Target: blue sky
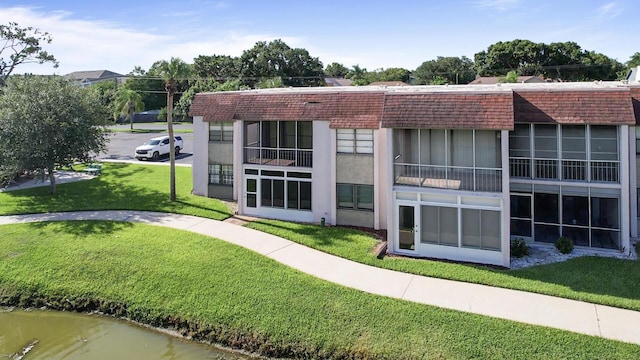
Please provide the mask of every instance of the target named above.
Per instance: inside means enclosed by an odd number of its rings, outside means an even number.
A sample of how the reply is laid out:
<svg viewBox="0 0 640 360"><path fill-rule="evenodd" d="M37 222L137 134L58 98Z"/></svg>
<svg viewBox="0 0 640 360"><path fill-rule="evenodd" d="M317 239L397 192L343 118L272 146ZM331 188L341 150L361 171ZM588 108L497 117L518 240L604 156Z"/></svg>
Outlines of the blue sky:
<svg viewBox="0 0 640 360"><path fill-rule="evenodd" d="M177 56L190 63L198 55L225 55L238 56L257 42L281 39L290 46L304 48L327 65L335 61L350 67L357 64L369 70L393 67L402 67L413 70L423 62L441 56L473 56L495 42L522 39L545 43L571 41L577 42L583 49L599 52L623 62L640 49L640 1L636 0L403 0L387 1L325 0L321 1L289 0L184 0L180 1L100 0L0 0L0 25L13 20L23 26L33 26L52 34L53 42L45 48L60 60L60 67L55 69L48 65L24 65L17 71L44 74L65 74L73 71L106 69L125 74L137 66L147 69L155 61Z"/></svg>

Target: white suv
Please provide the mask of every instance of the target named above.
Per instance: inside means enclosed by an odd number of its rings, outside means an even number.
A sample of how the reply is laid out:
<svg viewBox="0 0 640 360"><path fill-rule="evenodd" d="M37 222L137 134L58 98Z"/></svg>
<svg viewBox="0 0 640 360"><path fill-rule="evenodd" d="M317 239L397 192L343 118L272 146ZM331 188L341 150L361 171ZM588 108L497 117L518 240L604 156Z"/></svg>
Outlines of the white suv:
<svg viewBox="0 0 640 360"><path fill-rule="evenodd" d="M169 136L163 136L150 139L143 144L135 149L135 157L139 160L148 159L152 159L156 161L163 155L169 154L170 150L169 142ZM179 136L174 136L175 155L178 155L180 151L183 147L183 139Z"/></svg>

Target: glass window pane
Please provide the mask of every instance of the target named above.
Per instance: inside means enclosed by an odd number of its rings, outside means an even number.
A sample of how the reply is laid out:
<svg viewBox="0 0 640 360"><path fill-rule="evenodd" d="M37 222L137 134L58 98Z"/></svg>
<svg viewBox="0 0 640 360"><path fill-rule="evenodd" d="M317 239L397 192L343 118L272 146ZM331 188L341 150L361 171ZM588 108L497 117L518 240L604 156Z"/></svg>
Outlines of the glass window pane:
<svg viewBox="0 0 640 360"><path fill-rule="evenodd" d="M313 149L313 127L311 121L298 121L297 124L298 128L297 141L298 145L297 145L299 149Z"/></svg>
<svg viewBox="0 0 640 360"><path fill-rule="evenodd" d="M587 228L568 226L562 226L562 235L570 239L571 239L576 246L589 246L589 229Z"/></svg>
<svg viewBox="0 0 640 360"><path fill-rule="evenodd" d="M268 179L261 179L261 206L265 206L270 207L272 206L272 180Z"/></svg>
<svg viewBox="0 0 640 360"><path fill-rule="evenodd" d="M531 196L511 195L510 198L510 209L511 217L530 219L531 217Z"/></svg>
<svg viewBox="0 0 640 360"><path fill-rule="evenodd" d="M481 226L482 248L490 250L501 250L501 239L500 212L496 211L481 210Z"/></svg>
<svg viewBox="0 0 640 360"><path fill-rule="evenodd" d="M527 220L515 219L512 218L510 222L510 234L513 236L532 237L532 228L531 224L532 224L531 220Z"/></svg>
<svg viewBox="0 0 640 360"><path fill-rule="evenodd" d="M247 207L251 207L254 208L257 206L256 201L256 194L254 193L250 194L247 194Z"/></svg>
<svg viewBox="0 0 640 360"><path fill-rule="evenodd" d="M311 210L312 208L312 190L311 182L301 182L299 183L300 191L300 209Z"/></svg>
<svg viewBox="0 0 640 360"><path fill-rule="evenodd" d="M476 167L495 168L501 168L501 140L499 131L493 131L475 130L475 147Z"/></svg>
<svg viewBox="0 0 640 360"><path fill-rule="evenodd" d="M284 208L285 198L284 184L284 180L273 180L273 207L275 207Z"/></svg>
<svg viewBox="0 0 640 360"><path fill-rule="evenodd" d="M588 197L578 196L562 196L563 216L563 224L572 225L576 225L589 226L589 204Z"/></svg>
<svg viewBox="0 0 640 360"><path fill-rule="evenodd" d="M256 180L254 179L247 179L247 187L246 191L255 193L257 189L256 184Z"/></svg>
<svg viewBox="0 0 640 360"><path fill-rule="evenodd" d="M338 208L354 208L355 206L354 193L354 189L353 185L343 184L337 184Z"/></svg>
<svg viewBox="0 0 640 360"><path fill-rule="evenodd" d="M558 239L560 235L559 230L559 226L539 224L534 224L534 241L540 242L555 243Z"/></svg>
<svg viewBox="0 0 640 360"><path fill-rule="evenodd" d="M245 146L251 146L255 147L260 146L259 140L260 138L260 132L259 130L260 126L260 122L245 122L245 129L244 133L245 141Z"/></svg>
<svg viewBox="0 0 640 360"><path fill-rule="evenodd" d="M297 181L287 181L287 208L292 209L299 209L298 183Z"/></svg>
<svg viewBox="0 0 640 360"><path fill-rule="evenodd" d="M450 155L449 164L455 166L460 166L469 167L473 166L473 155L474 151L473 144L473 130L449 130L449 151Z"/></svg>
<svg viewBox="0 0 640 360"><path fill-rule="evenodd" d="M233 141L233 123L229 122L224 122L226 123L222 123L222 141L226 142L230 142Z"/></svg>
<svg viewBox="0 0 640 360"><path fill-rule="evenodd" d="M593 227L597 227L613 229L620 229L619 217L618 198L603 198L593 197L591 200L591 219Z"/></svg>
<svg viewBox="0 0 640 360"><path fill-rule="evenodd" d="M462 246L465 247L480 248L481 244L480 231L480 210L472 209L462 209Z"/></svg>
<svg viewBox="0 0 640 360"><path fill-rule="evenodd" d="M509 157L530 157L531 152L530 149L530 124L516 124L513 131L509 132Z"/></svg>
<svg viewBox="0 0 640 360"><path fill-rule="evenodd" d="M458 246L458 208L440 207L439 210L440 238L440 244L454 246Z"/></svg>
<svg viewBox="0 0 640 360"><path fill-rule="evenodd" d="M357 209L364 209L373 210L373 186L360 185L356 187L357 193Z"/></svg>
<svg viewBox="0 0 640 360"><path fill-rule="evenodd" d="M585 126L579 125L565 125L561 127L562 135L562 159L575 159L582 160L586 159L586 130Z"/></svg>
<svg viewBox="0 0 640 360"><path fill-rule="evenodd" d="M557 149L557 133L556 135L557 127L554 125L535 125L534 130L534 138L535 158L545 158L556 159L558 158Z"/></svg>
<svg viewBox="0 0 640 360"><path fill-rule="evenodd" d="M432 206L421 206L421 237L420 241L423 243L428 243L439 244L439 208Z"/></svg>
<svg viewBox="0 0 640 360"><path fill-rule="evenodd" d="M611 249L619 249L620 239L620 232L618 231L594 229L592 229L592 247L604 248Z"/></svg>
<svg viewBox="0 0 640 360"><path fill-rule="evenodd" d="M559 194L535 193L534 196L534 220L537 222L555 223L559 223L558 195Z"/></svg>
<svg viewBox="0 0 640 360"><path fill-rule="evenodd" d="M618 139L616 127L610 126L591 126L591 160L607 160L618 161Z"/></svg>
<svg viewBox="0 0 640 360"><path fill-rule="evenodd" d="M296 122L292 121L280 121L280 148L296 148Z"/></svg>

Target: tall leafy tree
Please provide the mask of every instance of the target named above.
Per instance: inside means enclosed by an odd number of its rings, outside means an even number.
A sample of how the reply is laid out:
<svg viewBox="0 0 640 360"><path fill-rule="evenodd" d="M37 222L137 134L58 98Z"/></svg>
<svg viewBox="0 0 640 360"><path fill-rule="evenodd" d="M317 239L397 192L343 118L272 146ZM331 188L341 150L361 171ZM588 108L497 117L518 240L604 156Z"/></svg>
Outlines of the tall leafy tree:
<svg viewBox="0 0 640 360"><path fill-rule="evenodd" d="M346 76L347 78L352 80L352 84L355 86L366 85L372 82L369 78L369 73L366 68L362 68L357 64L353 65Z"/></svg>
<svg viewBox="0 0 640 360"><path fill-rule="evenodd" d="M65 78L54 76L30 76L13 76L7 80L7 85L0 97L0 151L3 155L0 167L5 171L26 170L48 175L50 182L50 193L55 193L56 186L54 174L55 169L61 166L68 166L77 161L90 161L92 154L103 152L108 141L107 114L97 91L91 88L82 88Z"/></svg>
<svg viewBox="0 0 640 360"><path fill-rule="evenodd" d="M9 22L8 25L0 25L0 86L4 85L7 79L15 69L19 65L27 63L37 63L42 64L46 62L52 63L57 68L58 63L54 56L42 49L42 44L49 44L52 40L50 34L33 27L20 27L16 22Z"/></svg>
<svg viewBox="0 0 640 360"><path fill-rule="evenodd" d="M621 63L602 54L582 49L579 45L573 42L556 43L546 44L517 39L512 41L498 42L489 46L487 50L475 54L475 64L476 72L482 76L496 76L503 75L510 71L515 71L520 75L533 75L565 81L616 80L624 67Z"/></svg>
<svg viewBox="0 0 640 360"><path fill-rule="evenodd" d="M475 79L475 72L473 68L474 64L472 60L464 56L460 57L442 57L440 56L435 59L423 62L413 73L414 83L418 85L429 84L433 85L450 84L466 84Z"/></svg>
<svg viewBox="0 0 640 360"><path fill-rule="evenodd" d="M334 62L326 66L324 71L326 76L336 78L343 78L349 73L349 69L342 64L335 62Z"/></svg>
<svg viewBox="0 0 640 360"><path fill-rule="evenodd" d="M640 52L635 52L625 64L627 68L628 69L629 69L640 66Z"/></svg>
<svg viewBox="0 0 640 360"><path fill-rule="evenodd" d="M164 60L154 64L158 75L161 77L165 84L165 89L167 93L167 123L170 145L170 200L175 202L176 198L175 169L175 146L173 126L173 108L174 97L178 87L177 85L179 80L185 80L191 75L191 67L179 58L172 58L168 61Z"/></svg>
<svg viewBox="0 0 640 360"><path fill-rule="evenodd" d="M166 105L166 99L164 85L165 85L163 81L157 74L153 73L154 68L147 71L138 66L136 66L128 75L128 79L122 86L126 88L135 91L141 95L146 108L150 110L160 109Z"/></svg>
<svg viewBox="0 0 640 360"><path fill-rule="evenodd" d="M114 120L121 116L125 116L125 120L130 120L130 128L133 129L133 119L135 112L143 111L144 105L141 95L133 90L122 87L121 86L115 94L113 106L114 106L113 117Z"/></svg>
<svg viewBox="0 0 640 360"><path fill-rule="evenodd" d="M241 74L246 83L251 86L265 78L282 78L284 86L319 86L323 84L323 79L324 75L322 62L318 58L310 56L307 50L299 48L292 48L279 39L269 42L257 42L253 48L244 51L241 57Z"/></svg>
<svg viewBox="0 0 640 360"><path fill-rule="evenodd" d="M220 83L224 82L230 79L239 79L241 68L241 62L240 58L223 55L214 55L210 56L200 55L194 59L193 70L195 77L202 79L215 80Z"/></svg>

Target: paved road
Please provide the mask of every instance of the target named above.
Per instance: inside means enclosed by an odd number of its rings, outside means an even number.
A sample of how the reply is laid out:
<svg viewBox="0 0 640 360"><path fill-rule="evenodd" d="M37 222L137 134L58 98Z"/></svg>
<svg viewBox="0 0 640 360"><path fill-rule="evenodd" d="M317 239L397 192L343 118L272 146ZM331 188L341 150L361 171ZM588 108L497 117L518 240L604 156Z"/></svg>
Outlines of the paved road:
<svg viewBox="0 0 640 360"><path fill-rule="evenodd" d="M97 158L100 160L110 160L137 161L134 156L135 148L151 138L160 136L167 135L166 125L158 124L134 124L134 129L143 129L153 131L148 133L115 132L110 136L110 141L107 148L107 152L99 154ZM183 137L183 143L184 147L181 151L181 153L176 159L176 164L180 164L191 165L193 161L193 133L176 132L174 135ZM191 124L174 125L174 130L192 130ZM131 128L127 125L118 125L111 127L114 129L123 130ZM168 163L169 159L168 155L159 160L160 163ZM142 163L148 161L139 161Z"/></svg>

